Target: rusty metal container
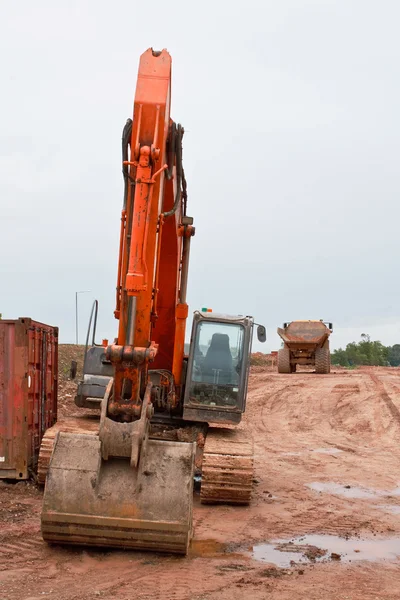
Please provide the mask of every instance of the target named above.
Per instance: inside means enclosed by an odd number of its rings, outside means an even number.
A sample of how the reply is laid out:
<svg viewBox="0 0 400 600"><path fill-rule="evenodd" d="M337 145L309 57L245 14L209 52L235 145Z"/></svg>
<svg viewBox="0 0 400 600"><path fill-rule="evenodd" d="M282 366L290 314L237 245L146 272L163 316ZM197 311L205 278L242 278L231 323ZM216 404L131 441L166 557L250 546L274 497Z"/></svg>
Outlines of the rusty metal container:
<svg viewBox="0 0 400 600"><path fill-rule="evenodd" d="M21 318L17 320L0 320L0 479L27 479L36 469L41 440L46 430L55 423L57 416L58 354L58 328L39 323L29 318Z"/></svg>

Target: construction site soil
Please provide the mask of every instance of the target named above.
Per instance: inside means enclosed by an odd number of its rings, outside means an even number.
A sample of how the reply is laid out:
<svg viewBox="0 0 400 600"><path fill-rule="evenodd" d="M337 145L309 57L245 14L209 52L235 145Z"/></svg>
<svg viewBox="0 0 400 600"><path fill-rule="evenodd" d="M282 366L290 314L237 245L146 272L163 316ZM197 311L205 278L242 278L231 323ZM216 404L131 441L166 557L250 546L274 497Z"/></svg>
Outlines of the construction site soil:
<svg viewBox="0 0 400 600"><path fill-rule="evenodd" d="M97 598L125 600L237 600L241 599L388 600L400 599L400 369L390 368L333 369L330 375L315 375L312 371L282 376L259 355L251 372L246 414L240 427L253 434L255 447L254 496L250 507L202 506L196 494L194 510L194 539L187 557L128 551L102 550L49 546L42 541L40 530L42 491L34 482L0 483L0 600L39 600L47 597L58 600L86 600ZM60 346L59 419L77 413L73 400L76 384L68 379L70 359L82 359L82 349L75 346Z"/></svg>

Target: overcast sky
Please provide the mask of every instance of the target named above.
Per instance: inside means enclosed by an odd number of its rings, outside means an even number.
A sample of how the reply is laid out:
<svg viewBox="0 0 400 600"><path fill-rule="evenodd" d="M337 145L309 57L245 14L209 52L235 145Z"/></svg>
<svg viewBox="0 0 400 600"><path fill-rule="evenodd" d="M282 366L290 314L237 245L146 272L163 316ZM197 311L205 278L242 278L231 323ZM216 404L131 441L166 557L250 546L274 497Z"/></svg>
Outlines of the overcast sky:
<svg viewBox="0 0 400 600"><path fill-rule="evenodd" d="M61 342L75 342L75 290L92 290L80 296L80 342L84 336L89 307L95 297L100 301L99 337L114 338L118 326L113 317L122 190L120 139L123 125L132 112L139 56L149 47L169 50L173 60L172 117L185 126L184 162L189 192L188 213L195 218L196 234L192 246L188 299L191 311L206 305L219 312L250 314L268 327L268 343L259 349L270 350L279 347L276 327L286 320L321 317L334 323L333 347L344 345L365 332L387 344L400 342L399 218L400 94L400 3L395 0L304 0L192 1L72 0L0 1L0 193L1 211L0 310L5 318L30 317L59 326Z"/></svg>

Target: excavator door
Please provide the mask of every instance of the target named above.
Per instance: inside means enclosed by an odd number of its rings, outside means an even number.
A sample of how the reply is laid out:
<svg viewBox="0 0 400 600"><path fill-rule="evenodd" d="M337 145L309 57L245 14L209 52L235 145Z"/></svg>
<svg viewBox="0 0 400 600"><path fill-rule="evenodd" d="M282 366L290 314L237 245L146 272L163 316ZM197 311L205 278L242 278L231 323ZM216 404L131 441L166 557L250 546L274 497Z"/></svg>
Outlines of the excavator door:
<svg viewBox="0 0 400 600"><path fill-rule="evenodd" d="M194 315L185 389L183 417L188 420L212 423L231 424L238 424L245 409L254 321L252 317L220 315L205 310L204 312L195 311ZM258 326L258 336L260 341L265 341L265 327Z"/></svg>

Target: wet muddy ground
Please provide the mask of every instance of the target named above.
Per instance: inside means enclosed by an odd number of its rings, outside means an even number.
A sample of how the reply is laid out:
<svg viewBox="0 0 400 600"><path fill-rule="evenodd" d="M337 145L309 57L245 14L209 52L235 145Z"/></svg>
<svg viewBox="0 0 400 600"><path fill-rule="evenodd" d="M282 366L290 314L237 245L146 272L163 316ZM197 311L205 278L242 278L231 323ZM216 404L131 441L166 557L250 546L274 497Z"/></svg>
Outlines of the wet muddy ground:
<svg viewBox="0 0 400 600"><path fill-rule="evenodd" d="M59 600L88 600L94 598L166 600L306 599L315 600L399 600L400 591L400 369L368 368L349 372L341 370L322 377L311 373L282 375L255 366L251 377L246 417L241 427L252 432L255 440L255 492L251 507L201 506L196 495L194 513L195 535L188 558L145 553L50 547L41 541L39 524L41 493L33 484L0 485L0 600L36 600L48 597ZM73 402L72 396L63 400L63 412L68 413L68 405Z"/></svg>

